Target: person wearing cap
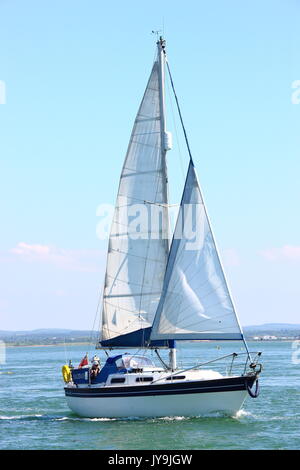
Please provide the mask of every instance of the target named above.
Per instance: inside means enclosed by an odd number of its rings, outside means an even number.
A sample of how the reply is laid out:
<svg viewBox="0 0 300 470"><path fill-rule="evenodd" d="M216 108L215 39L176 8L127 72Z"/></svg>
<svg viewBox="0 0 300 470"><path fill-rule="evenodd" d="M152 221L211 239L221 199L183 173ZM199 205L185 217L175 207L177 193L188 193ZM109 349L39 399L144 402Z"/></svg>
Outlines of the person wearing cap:
<svg viewBox="0 0 300 470"><path fill-rule="evenodd" d="M92 362L93 364L94 361L98 361L98 362L100 366L100 358L96 355L94 355Z"/></svg>
<svg viewBox="0 0 300 470"><path fill-rule="evenodd" d="M91 378L96 378L98 374L100 371L100 365L98 360L93 360L92 366L90 372L90 373Z"/></svg>

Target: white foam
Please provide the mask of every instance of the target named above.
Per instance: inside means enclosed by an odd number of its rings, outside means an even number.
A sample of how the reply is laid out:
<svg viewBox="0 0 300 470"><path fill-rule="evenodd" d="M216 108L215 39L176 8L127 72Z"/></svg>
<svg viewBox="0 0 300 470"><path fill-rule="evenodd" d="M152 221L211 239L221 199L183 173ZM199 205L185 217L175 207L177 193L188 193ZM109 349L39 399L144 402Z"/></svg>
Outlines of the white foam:
<svg viewBox="0 0 300 470"><path fill-rule="evenodd" d="M36 415L21 415L13 416L15 415L9 416L0 416L0 420L19 420L31 418L39 418L43 416L44 415L38 414L34 414Z"/></svg>

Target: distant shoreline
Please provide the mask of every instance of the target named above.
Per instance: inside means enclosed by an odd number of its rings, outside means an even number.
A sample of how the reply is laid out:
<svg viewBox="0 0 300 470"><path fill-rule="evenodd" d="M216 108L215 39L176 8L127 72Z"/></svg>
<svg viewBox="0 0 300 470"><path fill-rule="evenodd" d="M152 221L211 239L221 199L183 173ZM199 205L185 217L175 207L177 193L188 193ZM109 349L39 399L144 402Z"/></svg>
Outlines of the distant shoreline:
<svg viewBox="0 0 300 470"><path fill-rule="evenodd" d="M74 343L76 342L72 342L68 343L48 344L36 344L24 345L20 344L4 343L7 348L17 347L15 348L29 348L48 347L71 346L83 346L85 345L90 347L91 345L95 346L96 345L92 343L82 342ZM269 340L271 339L263 339L259 340L247 339L248 342L263 343L270 343L287 342L291 342L298 341L300 340L296 338L294 339L291 338L283 339L278 338L280 339ZM206 343L207 342L214 342L216 341L205 340ZM193 340L192 343L194 343L198 342L197 340ZM201 340L200 340L198 341L201 342L205 342Z"/></svg>
<svg viewBox="0 0 300 470"><path fill-rule="evenodd" d="M12 347L25 348L38 347L52 347L65 346L84 345L91 346L91 343L83 342L74 343L76 342L70 342L72 343L67 343L47 344L35 344L25 345L19 344L5 343L5 345L7 348Z"/></svg>

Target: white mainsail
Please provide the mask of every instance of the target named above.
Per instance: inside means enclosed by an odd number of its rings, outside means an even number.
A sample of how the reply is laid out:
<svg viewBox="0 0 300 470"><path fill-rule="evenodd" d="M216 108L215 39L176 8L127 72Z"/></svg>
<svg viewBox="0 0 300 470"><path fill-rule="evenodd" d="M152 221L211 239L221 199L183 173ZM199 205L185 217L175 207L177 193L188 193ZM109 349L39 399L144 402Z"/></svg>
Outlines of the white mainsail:
<svg viewBox="0 0 300 470"><path fill-rule="evenodd" d="M168 261L162 294L151 332L151 340L168 339L213 339L217 340L224 339L243 339L243 336L223 271L205 208L193 163L190 161L184 190Z"/></svg>
<svg viewBox="0 0 300 470"><path fill-rule="evenodd" d="M103 302L102 327L101 340L109 344L110 340L151 327L161 294L168 254L168 204L164 136L164 122L162 123L160 68L159 56L154 64L134 125L121 175L115 210L110 234Z"/></svg>

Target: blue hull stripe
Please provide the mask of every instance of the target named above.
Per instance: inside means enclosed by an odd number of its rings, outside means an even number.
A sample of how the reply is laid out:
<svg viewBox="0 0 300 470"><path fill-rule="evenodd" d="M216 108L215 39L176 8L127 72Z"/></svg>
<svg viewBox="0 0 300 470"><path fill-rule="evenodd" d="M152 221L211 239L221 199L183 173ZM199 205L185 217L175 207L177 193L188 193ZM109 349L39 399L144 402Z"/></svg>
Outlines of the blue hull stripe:
<svg viewBox="0 0 300 470"><path fill-rule="evenodd" d="M97 388L65 388L65 395L72 397L93 398L128 397L147 396L170 395L181 394L210 393L234 391L241 391L247 389L247 383L251 388L255 380L255 376L241 376L232 378L185 382L178 384L147 385Z"/></svg>

